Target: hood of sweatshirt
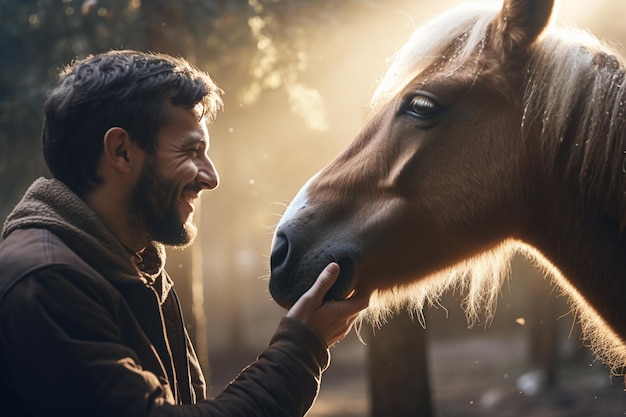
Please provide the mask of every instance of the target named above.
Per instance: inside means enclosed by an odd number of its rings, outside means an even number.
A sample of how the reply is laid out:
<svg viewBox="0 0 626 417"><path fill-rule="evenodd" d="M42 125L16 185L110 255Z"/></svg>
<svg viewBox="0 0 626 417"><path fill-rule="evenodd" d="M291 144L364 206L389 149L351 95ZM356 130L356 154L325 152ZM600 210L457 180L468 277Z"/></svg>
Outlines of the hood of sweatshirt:
<svg viewBox="0 0 626 417"><path fill-rule="evenodd" d="M16 229L31 228L46 228L62 239L66 245L107 279L111 281L143 281L147 284L153 284L159 276L163 276L163 286L160 291L164 297L173 283L164 271L165 259L165 250L162 244L155 242L150 243L141 254L143 261L139 269L132 260L129 252L111 233L86 203L59 180L53 179L39 178L29 187L21 200L7 218L3 226L2 237L5 238Z"/></svg>

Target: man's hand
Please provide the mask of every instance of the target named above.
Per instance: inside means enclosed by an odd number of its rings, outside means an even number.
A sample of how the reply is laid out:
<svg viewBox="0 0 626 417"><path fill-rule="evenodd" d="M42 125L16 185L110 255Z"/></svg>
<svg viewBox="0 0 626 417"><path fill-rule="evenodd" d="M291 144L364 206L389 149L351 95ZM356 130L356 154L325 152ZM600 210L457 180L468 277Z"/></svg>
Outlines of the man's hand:
<svg viewBox="0 0 626 417"><path fill-rule="evenodd" d="M292 307L287 314L287 317L298 319L306 324L319 334L329 347L344 338L349 332L359 312L368 306L369 298L357 293L353 296L345 300L336 300L324 302L324 296L335 282L339 275L340 269L338 264L330 263L320 274L313 285Z"/></svg>

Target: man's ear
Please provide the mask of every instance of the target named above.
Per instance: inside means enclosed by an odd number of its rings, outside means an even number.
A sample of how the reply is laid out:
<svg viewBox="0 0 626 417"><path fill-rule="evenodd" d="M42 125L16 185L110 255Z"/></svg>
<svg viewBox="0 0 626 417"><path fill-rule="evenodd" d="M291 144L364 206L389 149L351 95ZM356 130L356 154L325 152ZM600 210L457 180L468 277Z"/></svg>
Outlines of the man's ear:
<svg viewBox="0 0 626 417"><path fill-rule="evenodd" d="M131 173L133 164L137 164L139 160L137 153L139 148L132 140L129 134L125 129L118 127L111 127L105 134L103 140L104 149L103 150L103 158L110 165L116 169L124 173Z"/></svg>

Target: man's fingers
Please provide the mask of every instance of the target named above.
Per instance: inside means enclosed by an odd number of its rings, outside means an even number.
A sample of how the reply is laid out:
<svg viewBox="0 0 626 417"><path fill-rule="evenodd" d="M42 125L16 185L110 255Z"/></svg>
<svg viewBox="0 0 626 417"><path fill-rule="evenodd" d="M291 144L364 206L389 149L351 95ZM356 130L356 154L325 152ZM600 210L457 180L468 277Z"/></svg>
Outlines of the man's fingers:
<svg viewBox="0 0 626 417"><path fill-rule="evenodd" d="M338 264L333 262L326 266L314 283L292 307L288 312L286 316L300 320L310 327L330 346L344 337L349 331L355 319L361 310L367 307L370 298L357 292L347 299L334 302L324 302L324 298L336 281L340 273L340 268Z"/></svg>

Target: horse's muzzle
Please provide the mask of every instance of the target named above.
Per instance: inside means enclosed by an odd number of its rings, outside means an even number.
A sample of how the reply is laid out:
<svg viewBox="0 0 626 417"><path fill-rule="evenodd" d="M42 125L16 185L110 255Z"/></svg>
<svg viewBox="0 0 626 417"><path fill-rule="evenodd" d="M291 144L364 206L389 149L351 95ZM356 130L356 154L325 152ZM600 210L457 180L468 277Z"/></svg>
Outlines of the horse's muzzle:
<svg viewBox="0 0 626 417"><path fill-rule="evenodd" d="M289 239L287 234L280 228L275 235L270 258L271 272L269 286L270 293L276 302L284 308L290 308L313 284L323 269L331 262L337 262L340 267L340 274L335 283L324 297L325 300L342 299L347 297L354 288L354 278L355 264L350 251L345 248L334 247L328 242L323 249L316 249L307 245L301 245L302 242L297 239ZM297 250L300 245L309 248L304 251Z"/></svg>

